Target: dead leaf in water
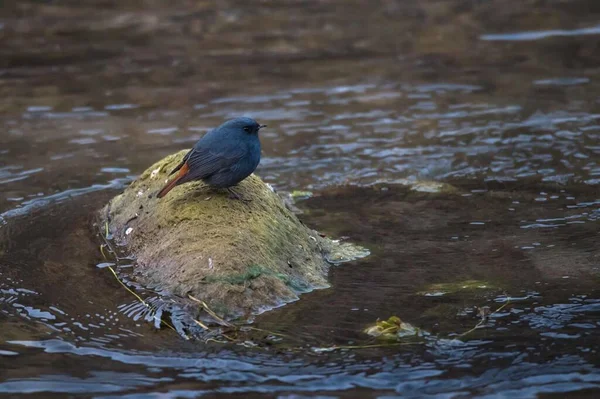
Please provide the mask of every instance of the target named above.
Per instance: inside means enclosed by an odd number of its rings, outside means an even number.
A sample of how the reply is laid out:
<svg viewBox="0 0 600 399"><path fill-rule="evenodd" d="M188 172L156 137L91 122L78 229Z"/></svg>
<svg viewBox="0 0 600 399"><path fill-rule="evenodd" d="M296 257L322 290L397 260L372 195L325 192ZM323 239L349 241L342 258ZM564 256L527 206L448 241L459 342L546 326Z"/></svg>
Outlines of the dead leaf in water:
<svg viewBox="0 0 600 399"><path fill-rule="evenodd" d="M408 323L403 322L398 316L392 316L386 320L377 320L375 325L366 328L364 332L369 335L382 339L391 340L396 340L405 337L418 335L419 331L418 329Z"/></svg>

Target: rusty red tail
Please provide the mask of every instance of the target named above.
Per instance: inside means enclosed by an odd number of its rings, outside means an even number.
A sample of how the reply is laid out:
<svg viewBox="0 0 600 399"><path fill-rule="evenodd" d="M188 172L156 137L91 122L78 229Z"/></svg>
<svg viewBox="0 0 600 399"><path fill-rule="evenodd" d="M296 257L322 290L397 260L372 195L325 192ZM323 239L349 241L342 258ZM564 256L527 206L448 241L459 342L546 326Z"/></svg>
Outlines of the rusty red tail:
<svg viewBox="0 0 600 399"><path fill-rule="evenodd" d="M179 183L180 179L184 177L189 171L189 168L186 162L184 164L179 171L175 178L173 179L169 182L161 189L157 195L158 198L162 198Z"/></svg>

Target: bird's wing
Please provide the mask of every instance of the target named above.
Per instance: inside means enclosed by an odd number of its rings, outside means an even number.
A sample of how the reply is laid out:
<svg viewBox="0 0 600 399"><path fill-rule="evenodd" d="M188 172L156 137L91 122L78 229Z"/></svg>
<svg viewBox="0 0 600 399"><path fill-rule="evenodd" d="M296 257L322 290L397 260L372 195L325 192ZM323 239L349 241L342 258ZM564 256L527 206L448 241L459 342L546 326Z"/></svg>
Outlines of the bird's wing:
<svg viewBox="0 0 600 399"><path fill-rule="evenodd" d="M236 180L235 176L240 176L240 169L245 166L247 166L240 162L238 162L228 167L223 168L222 171L224 173L216 173L210 177L210 184L216 186L224 186L222 187L230 186L232 178Z"/></svg>
<svg viewBox="0 0 600 399"><path fill-rule="evenodd" d="M187 160L189 171L186 177L186 181L201 179L207 178L218 171L235 165L246 153L246 149L241 146L226 146L218 149L204 148L194 148L191 152Z"/></svg>

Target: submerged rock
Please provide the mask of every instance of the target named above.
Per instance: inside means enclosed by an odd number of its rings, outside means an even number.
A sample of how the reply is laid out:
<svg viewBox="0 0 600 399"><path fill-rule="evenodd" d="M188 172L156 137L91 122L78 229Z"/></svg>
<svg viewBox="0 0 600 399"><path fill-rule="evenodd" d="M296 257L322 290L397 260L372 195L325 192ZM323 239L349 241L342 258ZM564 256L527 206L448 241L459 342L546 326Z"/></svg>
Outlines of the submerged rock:
<svg viewBox="0 0 600 399"><path fill-rule="evenodd" d="M102 225L107 227L113 242L122 248L124 253L135 256L135 280L142 285L159 290L166 297L177 298L178 303L188 305L188 309L198 309L198 303L190 300L190 295L203 301L221 317L229 319L259 313L297 299L300 293L329 286L326 278L330 264L354 259L369 254L365 249L326 239L304 225L277 194L257 176L251 175L234 189L246 201L231 199L227 191L213 189L198 181L178 186L162 199L157 199L156 194L166 181L168 174L184 156L184 150L158 162L148 169L121 194L115 197L101 212Z"/></svg>

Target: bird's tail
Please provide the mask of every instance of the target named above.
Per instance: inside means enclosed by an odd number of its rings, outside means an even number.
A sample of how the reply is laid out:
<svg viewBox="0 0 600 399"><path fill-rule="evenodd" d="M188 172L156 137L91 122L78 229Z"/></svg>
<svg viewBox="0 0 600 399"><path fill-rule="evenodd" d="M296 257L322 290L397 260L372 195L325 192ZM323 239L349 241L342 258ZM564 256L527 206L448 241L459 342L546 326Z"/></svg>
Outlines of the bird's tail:
<svg viewBox="0 0 600 399"><path fill-rule="evenodd" d="M187 163L184 163L182 167L180 168L178 173L174 179L173 179L169 182L158 192L157 197L160 198L164 197L165 195L177 185L179 184L181 179L185 176L186 176L189 171L189 167L188 167Z"/></svg>

